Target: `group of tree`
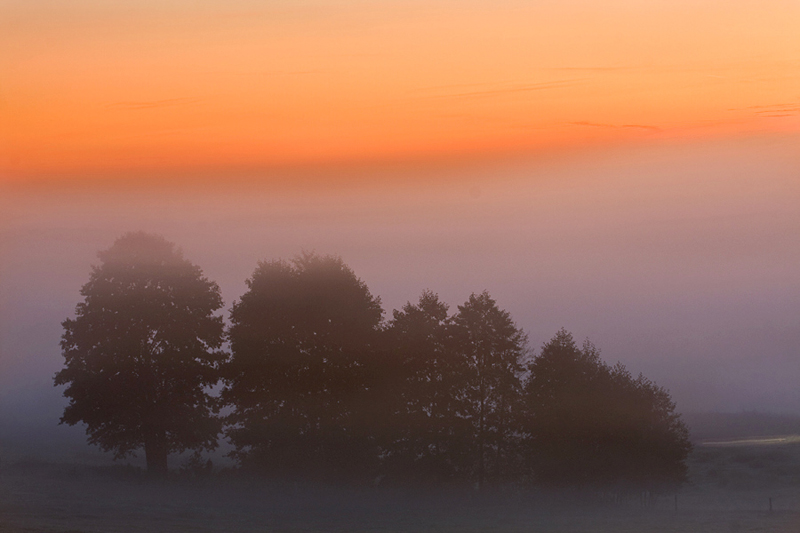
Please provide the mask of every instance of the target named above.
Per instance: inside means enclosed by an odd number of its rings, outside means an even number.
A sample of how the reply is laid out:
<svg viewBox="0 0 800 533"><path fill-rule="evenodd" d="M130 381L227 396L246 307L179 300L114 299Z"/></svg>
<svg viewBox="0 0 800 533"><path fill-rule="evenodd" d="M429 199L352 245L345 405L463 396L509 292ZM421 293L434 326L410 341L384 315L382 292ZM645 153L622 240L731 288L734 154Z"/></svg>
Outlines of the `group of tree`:
<svg viewBox="0 0 800 533"><path fill-rule="evenodd" d="M61 421L68 424L86 423L89 441L121 458L144 447L148 471L166 473L168 453L214 449L221 433L230 441L241 468L280 478L356 482L385 478L388 482L486 486L537 484L576 487L614 486L656 491L677 486L685 479L689 443L687 430L667 392L642 376L635 378L621 365L608 366L590 342L578 347L568 332L561 330L534 355L528 350L526 335L486 292L473 295L453 313L429 290L384 321L380 301L340 258L305 253L290 261L260 262L247 284L247 291L233 305L227 330L218 311L223 307L219 289L171 243L156 235L130 232L99 254L100 261L83 287L75 318L66 320L61 344L66 366L54 378L69 401ZM210 392L218 382L223 386L217 395Z"/></svg>

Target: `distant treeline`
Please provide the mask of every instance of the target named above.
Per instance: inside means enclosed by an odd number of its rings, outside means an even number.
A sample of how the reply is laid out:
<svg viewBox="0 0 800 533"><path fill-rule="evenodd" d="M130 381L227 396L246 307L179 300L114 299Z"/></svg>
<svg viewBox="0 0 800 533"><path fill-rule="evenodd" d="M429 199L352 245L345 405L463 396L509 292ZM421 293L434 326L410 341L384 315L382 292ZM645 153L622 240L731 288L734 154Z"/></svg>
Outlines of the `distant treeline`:
<svg viewBox="0 0 800 533"><path fill-rule="evenodd" d="M473 486L477 488L536 484L565 487L670 490L685 480L689 445L688 432L667 392L642 376L634 377L621 365L608 366L588 340L580 347L563 328L535 354L528 349L526 335L486 292L472 295L453 312L429 290L384 321L380 301L340 258L305 253L291 261L260 262L247 284L247 291L232 306L228 328L216 313L222 306L219 288L162 236L130 232L99 254L101 264L92 270L73 319L65 320L62 348L66 366L54 378L70 400L61 422L86 424L89 441L121 458L144 447L149 471L166 473L168 453L214 449L221 434L230 441L241 468L276 478L336 482ZM209 394L210 387L220 384L220 394Z"/></svg>
<svg viewBox="0 0 800 533"><path fill-rule="evenodd" d="M736 413L704 412L686 412L682 416L690 431L692 441L697 442L742 439L753 437L762 437L796 435L800 435L800 416L788 414L781 414L743 411Z"/></svg>

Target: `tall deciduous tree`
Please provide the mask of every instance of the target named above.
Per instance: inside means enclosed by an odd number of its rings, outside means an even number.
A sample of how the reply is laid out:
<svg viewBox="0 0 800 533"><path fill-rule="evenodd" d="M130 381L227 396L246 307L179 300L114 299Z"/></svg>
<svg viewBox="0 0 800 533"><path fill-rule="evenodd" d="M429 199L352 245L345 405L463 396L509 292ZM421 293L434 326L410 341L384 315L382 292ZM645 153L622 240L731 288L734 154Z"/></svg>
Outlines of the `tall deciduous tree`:
<svg viewBox="0 0 800 533"><path fill-rule="evenodd" d="M524 333L516 326L508 312L500 309L486 291L480 294L472 294L465 304L458 307L458 313L452 318L455 325L459 351L462 361L459 379L460 417L470 422L470 432L464 435L470 447L470 460L466 465L478 487L482 488L488 480L499 482L517 473L513 471L515 462L518 407L520 398L520 379L523 369L522 365L527 343Z"/></svg>
<svg viewBox="0 0 800 533"><path fill-rule="evenodd" d="M306 253L291 261L261 262L247 283L248 290L232 308L230 334L232 357L226 369L226 385L221 395L232 408L227 433L236 450L234 454L246 466L255 467L270 474L307 477L322 476L344 479L359 475L377 460L374 428L381 415L376 395L380 389L380 365L376 364L382 311L379 299L371 295L367 287L340 258Z"/></svg>
<svg viewBox="0 0 800 533"><path fill-rule="evenodd" d="M579 349L569 333L562 329L542 349L541 353L531 362L524 392L526 413L524 428L528 436L528 456L535 479L544 484L581 487L610 486L626 489L655 491L673 487L685 480L687 456L691 448L686 427L675 410L675 405L667 392L642 376L635 378L620 364L612 367L601 360L597 349L588 341Z"/></svg>
<svg viewBox="0 0 800 533"><path fill-rule="evenodd" d="M64 332L61 343L66 366L55 375L55 385L67 385L64 394L70 401L60 422L72 425L82 422L86 424L89 441L120 458L144 447L148 471L166 474L168 454L193 449L214 449L221 427L214 401L207 391L218 379L218 367L226 356L220 349L224 336L222 317L213 314L223 305L218 285L204 277L200 268L189 262L175 246L160 236L139 232L123 235L109 249L99 253L100 265L93 267L89 280L80 291L85 300L77 305L75 318L63 322Z"/></svg>
<svg viewBox="0 0 800 533"><path fill-rule="evenodd" d="M387 351L394 367L392 391L388 405L391 417L391 438L386 447L385 461L392 477L415 481L439 483L458 480L460 463L459 456L463 455L463 435L469 432L470 422L459 416L462 399L459 392L464 368L462 359L456 349L452 319L448 315L448 308L432 291L424 291L417 304L408 303L400 310L395 310L386 330Z"/></svg>

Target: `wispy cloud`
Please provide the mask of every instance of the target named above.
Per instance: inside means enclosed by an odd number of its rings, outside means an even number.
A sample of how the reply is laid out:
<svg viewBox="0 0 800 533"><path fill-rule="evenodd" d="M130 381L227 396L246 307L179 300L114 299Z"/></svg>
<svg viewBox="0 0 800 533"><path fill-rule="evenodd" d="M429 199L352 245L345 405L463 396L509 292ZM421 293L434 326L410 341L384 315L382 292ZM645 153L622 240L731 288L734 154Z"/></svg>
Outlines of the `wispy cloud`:
<svg viewBox="0 0 800 533"><path fill-rule="evenodd" d="M488 97L509 94L531 92L567 87L576 85L586 81L586 78L555 80L546 82L534 83L492 84L482 84L434 87L420 90L415 92L423 92L434 93L438 92L441 94L428 94L422 96L429 98L455 98ZM446 90L460 88L464 89L473 87L477 90L448 91ZM483 89L476 89L482 86Z"/></svg>
<svg viewBox="0 0 800 533"><path fill-rule="evenodd" d="M141 110L193 104L200 102L201 98L184 97L182 98L177 98L149 101L139 101L119 102L108 104L104 107L111 109Z"/></svg>
<svg viewBox="0 0 800 533"><path fill-rule="evenodd" d="M596 123L585 121L578 121L576 122L570 122L569 125L603 128L609 128L613 129L628 128L641 129L651 131L661 131L661 129L655 126L650 125L634 124L624 124L620 125L601 123Z"/></svg>
<svg viewBox="0 0 800 533"><path fill-rule="evenodd" d="M557 71L564 71L587 72L604 72L627 71L639 69L642 67L590 67L568 66L566 67L551 67L542 70Z"/></svg>
<svg viewBox="0 0 800 533"><path fill-rule="evenodd" d="M626 124L619 126L622 128L626 128L643 129L653 131L661 131L660 128L653 126L649 125L631 124Z"/></svg>
<svg viewBox="0 0 800 533"><path fill-rule="evenodd" d="M731 111L748 110L762 117L775 118L794 116L800 113L800 103L795 102L793 103L771 104L750 106L739 109L734 108L728 110Z"/></svg>

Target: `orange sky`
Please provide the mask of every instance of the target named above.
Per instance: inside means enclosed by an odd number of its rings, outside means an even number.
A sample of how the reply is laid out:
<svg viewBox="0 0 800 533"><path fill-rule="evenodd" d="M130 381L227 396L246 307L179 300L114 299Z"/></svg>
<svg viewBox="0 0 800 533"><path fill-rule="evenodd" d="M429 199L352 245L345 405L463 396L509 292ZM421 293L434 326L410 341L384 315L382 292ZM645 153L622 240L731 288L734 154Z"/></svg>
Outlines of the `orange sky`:
<svg viewBox="0 0 800 533"><path fill-rule="evenodd" d="M0 180L148 171L236 170L283 166L529 152L610 143L800 132L800 3L793 0L571 0L551 1L425 0L315 0L233 1L145 0L112 3L98 0L7 0L0 5Z"/></svg>

